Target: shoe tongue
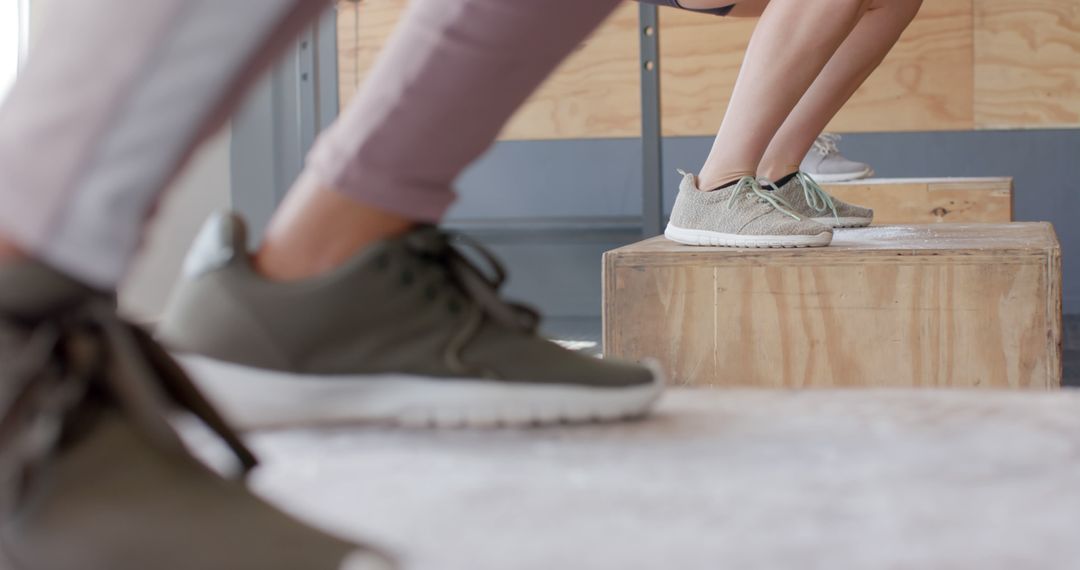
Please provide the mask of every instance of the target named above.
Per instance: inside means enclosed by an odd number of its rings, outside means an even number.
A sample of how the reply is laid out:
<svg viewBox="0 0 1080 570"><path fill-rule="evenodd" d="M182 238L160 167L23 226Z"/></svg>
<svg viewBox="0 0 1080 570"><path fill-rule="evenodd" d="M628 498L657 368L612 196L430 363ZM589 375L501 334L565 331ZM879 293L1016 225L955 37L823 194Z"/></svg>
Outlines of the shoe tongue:
<svg viewBox="0 0 1080 570"><path fill-rule="evenodd" d="M796 171L781 177L772 183L778 188L782 188L797 177L800 171Z"/></svg>
<svg viewBox="0 0 1080 570"><path fill-rule="evenodd" d="M62 312L93 297L106 298L105 294L92 289L39 262L33 261L22 261L0 266L0 315L23 319L39 319Z"/></svg>
<svg viewBox="0 0 1080 570"><path fill-rule="evenodd" d="M230 211L219 211L212 214L203 225L196 237L184 261L182 271L184 276L191 279L222 268L238 256L247 254L247 228L242 218Z"/></svg>

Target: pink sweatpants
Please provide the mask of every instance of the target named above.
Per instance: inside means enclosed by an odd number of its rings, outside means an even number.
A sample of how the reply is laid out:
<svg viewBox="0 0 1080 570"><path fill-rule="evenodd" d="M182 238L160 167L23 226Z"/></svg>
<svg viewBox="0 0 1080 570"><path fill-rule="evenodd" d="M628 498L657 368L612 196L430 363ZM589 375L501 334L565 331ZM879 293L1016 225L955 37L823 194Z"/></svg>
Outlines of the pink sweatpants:
<svg viewBox="0 0 1080 570"><path fill-rule="evenodd" d="M0 108L0 234L44 261L97 287L113 289L125 274L160 195L200 143L225 122L255 78L328 4L319 0L55 0L23 73ZM460 172L487 148L511 114L568 53L614 8L618 0L412 0L405 18L354 101L336 123L321 136L308 159L307 172L320 181L360 201L424 221L438 221L453 199L451 185Z"/></svg>

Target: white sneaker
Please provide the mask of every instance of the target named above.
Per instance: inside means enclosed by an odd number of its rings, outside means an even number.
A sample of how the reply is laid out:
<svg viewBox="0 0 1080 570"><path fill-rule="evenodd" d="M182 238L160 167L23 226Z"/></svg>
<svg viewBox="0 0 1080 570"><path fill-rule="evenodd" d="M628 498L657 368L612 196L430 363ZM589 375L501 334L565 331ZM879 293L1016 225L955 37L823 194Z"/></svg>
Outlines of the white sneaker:
<svg viewBox="0 0 1080 570"><path fill-rule="evenodd" d="M837 145L841 139L840 135L829 133L822 133L815 141L811 149L801 163L800 170L807 173L820 182L841 182L861 179L873 176L874 171L868 164L848 159L841 155Z"/></svg>

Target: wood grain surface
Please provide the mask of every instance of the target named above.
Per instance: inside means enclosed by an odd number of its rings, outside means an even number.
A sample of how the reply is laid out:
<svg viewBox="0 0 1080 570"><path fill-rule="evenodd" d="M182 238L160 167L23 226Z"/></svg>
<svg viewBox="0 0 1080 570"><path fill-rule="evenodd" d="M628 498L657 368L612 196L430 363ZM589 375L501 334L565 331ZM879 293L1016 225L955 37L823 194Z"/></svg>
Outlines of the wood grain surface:
<svg viewBox="0 0 1080 570"><path fill-rule="evenodd" d="M626 2L563 63L507 124L499 138L512 140L637 137L640 133L640 94L638 59L637 4ZM392 32L408 4L407 0L362 0L358 2L339 2L339 42L343 64L340 78L341 106L348 104Z"/></svg>
<svg viewBox="0 0 1080 570"><path fill-rule="evenodd" d="M340 107L344 107L353 97L360 81L359 54L360 48L358 34L359 30L358 23L359 12L357 3L349 1L342 1L337 4L338 80Z"/></svg>
<svg viewBox="0 0 1080 570"><path fill-rule="evenodd" d="M1007 177L988 177L984 178L871 179L823 185L830 193L844 201L872 208L875 214L874 219L876 224L911 224L953 222L1012 222L1012 179Z"/></svg>
<svg viewBox="0 0 1080 570"><path fill-rule="evenodd" d="M881 66L828 127L843 132L965 130L983 128L1080 127L1080 0L936 0L925 2L919 14ZM594 34L586 40L509 122L500 138L514 140L637 137L640 132L640 100L637 5L628 1ZM717 130L741 64L742 55L756 20L724 18L664 8L660 13L663 133L669 136L710 136ZM407 5L407 0L362 0L358 2L339 2L340 88L342 106L352 98Z"/></svg>
<svg viewBox="0 0 1080 570"><path fill-rule="evenodd" d="M974 4L975 14L975 102L976 122L980 128L1011 127L1043 127L1080 126L1080 0L976 0Z"/></svg>
<svg viewBox="0 0 1080 570"><path fill-rule="evenodd" d="M832 130L847 132L866 131L967 130L973 127L972 0L935 0L924 4L919 14L883 63L828 127ZM718 128L741 64L743 54L756 20L712 17L676 10L663 10L661 16L661 34L663 109L665 135L713 135Z"/></svg>
<svg viewBox="0 0 1080 570"><path fill-rule="evenodd" d="M659 237L609 252L604 257L604 353L637 360L658 358L676 385L727 387L968 387L1052 389L1061 385L1060 250L1052 228L1044 223L884 226L837 232L833 246L800 250L746 250L683 246Z"/></svg>

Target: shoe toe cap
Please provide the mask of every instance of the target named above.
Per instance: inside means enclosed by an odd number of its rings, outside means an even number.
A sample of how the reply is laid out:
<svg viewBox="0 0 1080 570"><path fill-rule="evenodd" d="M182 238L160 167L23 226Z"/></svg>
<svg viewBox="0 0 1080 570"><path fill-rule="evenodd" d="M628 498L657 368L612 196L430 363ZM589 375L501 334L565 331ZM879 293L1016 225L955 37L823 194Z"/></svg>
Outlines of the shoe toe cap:
<svg viewBox="0 0 1080 570"><path fill-rule="evenodd" d="M845 204L840 208L838 208L838 212L841 217L873 218L874 214L872 209L855 205Z"/></svg>
<svg viewBox="0 0 1080 570"><path fill-rule="evenodd" d="M824 161L818 166L818 174L835 175L853 173L862 173L871 169L868 164L840 157L833 157L832 159Z"/></svg>
<svg viewBox="0 0 1080 570"><path fill-rule="evenodd" d="M574 376L585 384L596 387L619 388L654 385L659 387L663 385L663 378L659 368L646 363L640 364L615 358L605 358L583 357L578 360Z"/></svg>

